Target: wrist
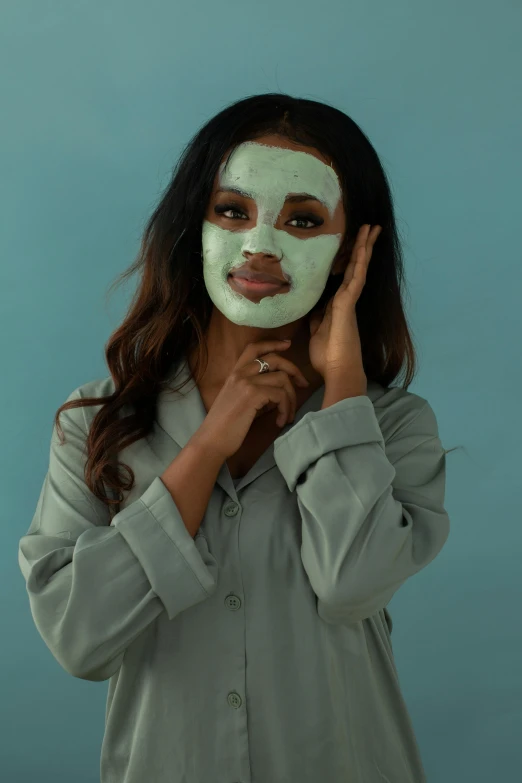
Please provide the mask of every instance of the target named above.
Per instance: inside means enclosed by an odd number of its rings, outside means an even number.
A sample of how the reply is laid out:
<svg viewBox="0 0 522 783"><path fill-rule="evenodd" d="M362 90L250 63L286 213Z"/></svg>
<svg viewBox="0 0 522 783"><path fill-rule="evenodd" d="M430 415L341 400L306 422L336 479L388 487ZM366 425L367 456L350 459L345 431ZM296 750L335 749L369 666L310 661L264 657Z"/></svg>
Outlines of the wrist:
<svg viewBox="0 0 522 783"><path fill-rule="evenodd" d="M211 462L221 466L228 456L219 449L216 444L215 439L211 437L204 431L200 427L191 437L187 444L194 452L198 454L199 458L207 462Z"/></svg>
<svg viewBox="0 0 522 783"><path fill-rule="evenodd" d="M338 377L332 378L327 378L325 382L325 391L323 397L322 409L330 406L341 400L354 397L367 395L367 382L366 377L355 379L353 377L347 378L345 373L343 378Z"/></svg>

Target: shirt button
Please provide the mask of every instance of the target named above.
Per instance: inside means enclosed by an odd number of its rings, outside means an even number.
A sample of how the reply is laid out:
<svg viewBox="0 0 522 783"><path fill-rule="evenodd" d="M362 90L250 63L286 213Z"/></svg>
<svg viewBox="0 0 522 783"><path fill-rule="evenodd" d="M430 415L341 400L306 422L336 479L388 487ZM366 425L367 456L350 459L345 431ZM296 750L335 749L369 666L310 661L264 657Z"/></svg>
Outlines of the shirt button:
<svg viewBox="0 0 522 783"><path fill-rule="evenodd" d="M224 508L224 512L226 516L233 516L237 514L239 510L239 505L233 502L232 503L228 503Z"/></svg>
<svg viewBox="0 0 522 783"><path fill-rule="evenodd" d="M242 704L242 700L238 693L234 692L232 692L228 694L227 699L229 705L235 708L239 708Z"/></svg>
<svg viewBox="0 0 522 783"><path fill-rule="evenodd" d="M241 600L238 596L234 594L229 594L225 599L225 606L229 609L233 611L238 610L241 606Z"/></svg>

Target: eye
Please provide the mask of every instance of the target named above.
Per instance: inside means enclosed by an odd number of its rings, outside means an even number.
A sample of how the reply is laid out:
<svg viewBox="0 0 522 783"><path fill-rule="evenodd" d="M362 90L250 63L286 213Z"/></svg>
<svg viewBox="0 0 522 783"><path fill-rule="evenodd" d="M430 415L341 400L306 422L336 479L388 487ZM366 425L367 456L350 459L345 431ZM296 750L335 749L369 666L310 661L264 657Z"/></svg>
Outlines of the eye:
<svg viewBox="0 0 522 783"><path fill-rule="evenodd" d="M232 203L218 204L214 208L214 212L219 215L221 215L230 220L234 220L248 218L238 205ZM301 230L309 230L317 227L323 224L324 220L313 213L297 213L287 222L289 223L297 221L300 222L307 222L313 224L308 226L304 225L291 227ZM242 215L244 218L239 218L234 216L230 216L226 214L228 212L234 213L237 215Z"/></svg>
<svg viewBox="0 0 522 783"><path fill-rule="evenodd" d="M295 226L295 228L307 229L314 228L320 225L324 222L322 218L319 218L311 214L305 215L298 215L293 218L291 218L291 222L296 221L305 222L310 222L313 224L310 226Z"/></svg>
<svg viewBox="0 0 522 783"><path fill-rule="evenodd" d="M230 217L225 214L227 212L233 212L237 214L242 214L242 215L246 214L235 205L231 204L222 204L220 205L216 205L214 209L215 213L219 215L223 215L229 219L233 220L238 219L234 217Z"/></svg>

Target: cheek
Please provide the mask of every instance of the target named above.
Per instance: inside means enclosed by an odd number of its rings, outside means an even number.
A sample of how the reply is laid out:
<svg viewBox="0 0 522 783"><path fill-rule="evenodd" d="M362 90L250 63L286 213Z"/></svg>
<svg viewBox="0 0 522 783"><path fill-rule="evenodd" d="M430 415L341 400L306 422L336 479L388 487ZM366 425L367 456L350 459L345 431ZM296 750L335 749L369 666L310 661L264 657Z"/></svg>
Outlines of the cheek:
<svg viewBox="0 0 522 783"><path fill-rule="evenodd" d="M217 232L208 233L202 237L202 246L203 262L208 265L217 266L221 266L232 265L239 256L241 247L241 240L236 233L221 229Z"/></svg>

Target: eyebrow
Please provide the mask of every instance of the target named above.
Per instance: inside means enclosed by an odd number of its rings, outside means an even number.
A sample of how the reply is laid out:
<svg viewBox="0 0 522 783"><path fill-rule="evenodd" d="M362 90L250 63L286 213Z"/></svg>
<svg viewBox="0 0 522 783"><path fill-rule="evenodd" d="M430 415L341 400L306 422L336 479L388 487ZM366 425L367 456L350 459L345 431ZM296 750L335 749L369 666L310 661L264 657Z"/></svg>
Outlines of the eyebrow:
<svg viewBox="0 0 522 783"><path fill-rule="evenodd" d="M328 206L321 200L312 194L304 193L299 193L286 196L286 202L293 203L300 203L306 201L316 201L326 207ZM221 188L216 191L216 195L220 193L232 193L247 198L253 198L252 195L238 188Z"/></svg>

